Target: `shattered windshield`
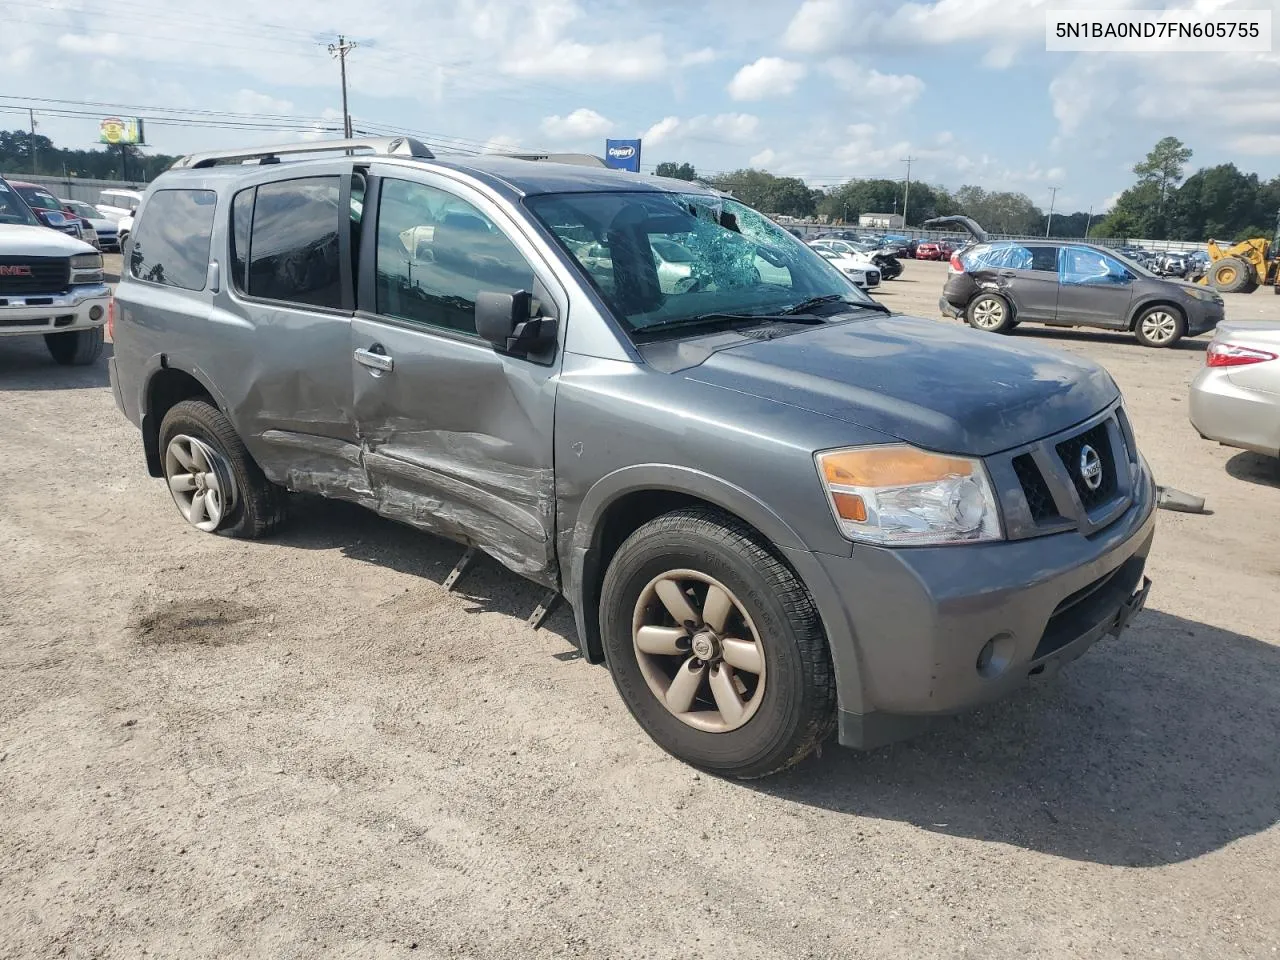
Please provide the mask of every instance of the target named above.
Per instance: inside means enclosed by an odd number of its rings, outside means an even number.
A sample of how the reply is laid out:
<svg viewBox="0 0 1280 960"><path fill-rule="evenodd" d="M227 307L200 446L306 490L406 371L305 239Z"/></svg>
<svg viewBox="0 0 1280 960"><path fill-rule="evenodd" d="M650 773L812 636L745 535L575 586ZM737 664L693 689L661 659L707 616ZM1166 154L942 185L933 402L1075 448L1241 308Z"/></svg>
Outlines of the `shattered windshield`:
<svg viewBox="0 0 1280 960"><path fill-rule="evenodd" d="M603 192L536 196L526 201L537 217L556 235L620 318L633 330L710 314L771 316L817 297L838 297L853 303L879 307L837 269L769 219L738 202L712 195L653 192Z"/></svg>

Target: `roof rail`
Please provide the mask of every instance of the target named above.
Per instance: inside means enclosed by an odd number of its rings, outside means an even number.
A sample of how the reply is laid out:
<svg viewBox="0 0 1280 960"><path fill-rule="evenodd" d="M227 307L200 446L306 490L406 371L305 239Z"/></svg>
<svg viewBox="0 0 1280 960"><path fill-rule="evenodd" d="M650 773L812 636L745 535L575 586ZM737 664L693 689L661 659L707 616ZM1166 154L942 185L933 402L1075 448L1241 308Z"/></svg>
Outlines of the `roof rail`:
<svg viewBox="0 0 1280 960"><path fill-rule="evenodd" d="M607 168L607 164L602 158L590 154L576 153L502 153L489 155L534 161L551 162L582 166L586 166Z"/></svg>
<svg viewBox="0 0 1280 960"><path fill-rule="evenodd" d="M282 156L335 152L353 153L357 152L431 159L435 156L425 144L411 137L388 137L317 141L246 149L215 151L185 156L175 162L170 169L196 169L212 167L224 163L255 161L261 164L279 163Z"/></svg>

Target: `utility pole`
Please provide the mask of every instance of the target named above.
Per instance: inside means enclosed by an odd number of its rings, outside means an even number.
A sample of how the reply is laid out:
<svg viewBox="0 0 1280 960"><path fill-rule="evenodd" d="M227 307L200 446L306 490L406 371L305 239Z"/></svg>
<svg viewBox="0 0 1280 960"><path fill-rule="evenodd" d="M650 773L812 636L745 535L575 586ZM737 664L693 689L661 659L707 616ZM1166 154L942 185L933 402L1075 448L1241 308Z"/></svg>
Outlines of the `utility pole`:
<svg viewBox="0 0 1280 960"><path fill-rule="evenodd" d="M910 157L902 158L901 162L907 163L907 172L903 206L903 211L904 229L907 224L909 216L909 194L911 182L911 169L912 165L918 158Z"/></svg>
<svg viewBox="0 0 1280 960"><path fill-rule="evenodd" d="M1046 239L1050 236L1051 227L1056 199L1056 193L1060 188L1056 186L1050 187L1051 193L1051 204L1046 227Z"/></svg>
<svg viewBox="0 0 1280 960"><path fill-rule="evenodd" d="M348 98L346 72L345 66L347 54L359 45L353 41L347 41L343 35L339 35L337 44L328 44L328 50L332 56L339 60L340 66L342 90L342 103L344 127L344 138L349 139L353 138L352 123L348 108Z"/></svg>
<svg viewBox="0 0 1280 960"><path fill-rule="evenodd" d="M1091 226L1092 216L1092 206L1091 204L1088 213L1088 217L1086 225L1086 229L1084 235L1084 239L1088 240L1089 231Z"/></svg>
<svg viewBox="0 0 1280 960"><path fill-rule="evenodd" d="M32 174L38 174L38 157L36 139L36 122L34 118L34 110L29 108L30 128L30 147L32 170Z"/></svg>

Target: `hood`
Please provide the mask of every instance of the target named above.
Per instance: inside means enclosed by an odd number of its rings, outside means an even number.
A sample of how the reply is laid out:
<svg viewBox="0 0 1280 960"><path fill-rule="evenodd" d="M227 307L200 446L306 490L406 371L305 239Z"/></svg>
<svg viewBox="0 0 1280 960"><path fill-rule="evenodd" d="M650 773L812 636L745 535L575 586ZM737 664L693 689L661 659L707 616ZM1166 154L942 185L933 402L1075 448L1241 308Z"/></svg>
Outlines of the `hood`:
<svg viewBox="0 0 1280 960"><path fill-rule="evenodd" d="M1105 407L1119 396L1115 383L1102 367L1088 360L1007 338L913 317L887 316L872 320L809 328L795 335L722 349L684 374L688 378L791 405L859 425L938 452L988 456L1071 427Z"/></svg>
<svg viewBox="0 0 1280 960"><path fill-rule="evenodd" d="M42 226L14 225L0 225L0 256L27 256L58 257L97 252L91 245L67 234Z"/></svg>

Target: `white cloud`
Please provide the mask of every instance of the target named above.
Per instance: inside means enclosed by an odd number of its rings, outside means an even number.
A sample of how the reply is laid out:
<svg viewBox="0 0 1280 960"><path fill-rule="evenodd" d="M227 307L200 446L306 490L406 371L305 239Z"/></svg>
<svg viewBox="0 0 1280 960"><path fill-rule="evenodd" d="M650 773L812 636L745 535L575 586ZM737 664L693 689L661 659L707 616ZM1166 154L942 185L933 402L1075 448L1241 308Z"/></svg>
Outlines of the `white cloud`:
<svg viewBox="0 0 1280 960"><path fill-rule="evenodd" d="M238 113L250 113L263 115L286 116L294 113L294 105L290 100L276 98L253 90L242 88L231 97L229 109Z"/></svg>
<svg viewBox="0 0 1280 960"><path fill-rule="evenodd" d="M789 49L807 53L823 52L838 46L838 39L833 44L833 38L843 33L847 24L845 11L856 5L850 0L805 0L790 21L783 38L784 43Z"/></svg>
<svg viewBox="0 0 1280 960"><path fill-rule="evenodd" d="M558 140L597 138L606 134L614 128L614 123L594 110L586 108L580 108L564 117L557 115L545 117L541 124L541 130L549 137Z"/></svg>
<svg viewBox="0 0 1280 960"><path fill-rule="evenodd" d="M661 35L652 35L632 40L591 45L566 39L559 40L547 49L534 44L520 44L518 56L504 62L501 68L504 73L518 77L549 79L636 81L658 78L668 70L669 64Z"/></svg>
<svg viewBox="0 0 1280 960"><path fill-rule="evenodd" d="M846 58L833 58L825 62L820 69L843 89L851 93L863 95L871 101L876 113L889 109L899 109L914 103L925 90L925 82L913 74L885 74Z"/></svg>
<svg viewBox="0 0 1280 960"><path fill-rule="evenodd" d="M807 71L803 64L774 57L763 57L750 64L743 66L735 75L728 86L729 95L736 100L757 100L791 94Z"/></svg>
<svg viewBox="0 0 1280 960"><path fill-rule="evenodd" d="M516 137L506 134L496 134L488 139L481 148L481 152L486 154L515 152L519 150L521 146L520 141Z"/></svg>
<svg viewBox="0 0 1280 960"><path fill-rule="evenodd" d="M711 141L721 143L745 144L753 140L759 126L759 119L756 115L741 113L728 113L711 116L701 115L685 119L674 116L666 117L651 126L643 135L646 145L656 145L663 143L678 143L690 140Z"/></svg>
<svg viewBox="0 0 1280 960"><path fill-rule="evenodd" d="M1234 138L1230 143L1230 147L1242 153L1253 155L1280 156L1280 135L1274 134L1252 134Z"/></svg>
<svg viewBox="0 0 1280 960"><path fill-rule="evenodd" d="M703 48L686 54L680 59L680 65L686 67L701 65L713 62L717 59L717 54L714 48L708 47Z"/></svg>
<svg viewBox="0 0 1280 960"><path fill-rule="evenodd" d="M755 169L766 169L776 160L777 155L774 150L767 148L749 158L748 167Z"/></svg>
<svg viewBox="0 0 1280 960"><path fill-rule="evenodd" d="M129 53L129 45L119 33L108 32L103 34L92 36L77 34L63 34L57 38L57 47L61 50L69 53L101 57L124 56Z"/></svg>

